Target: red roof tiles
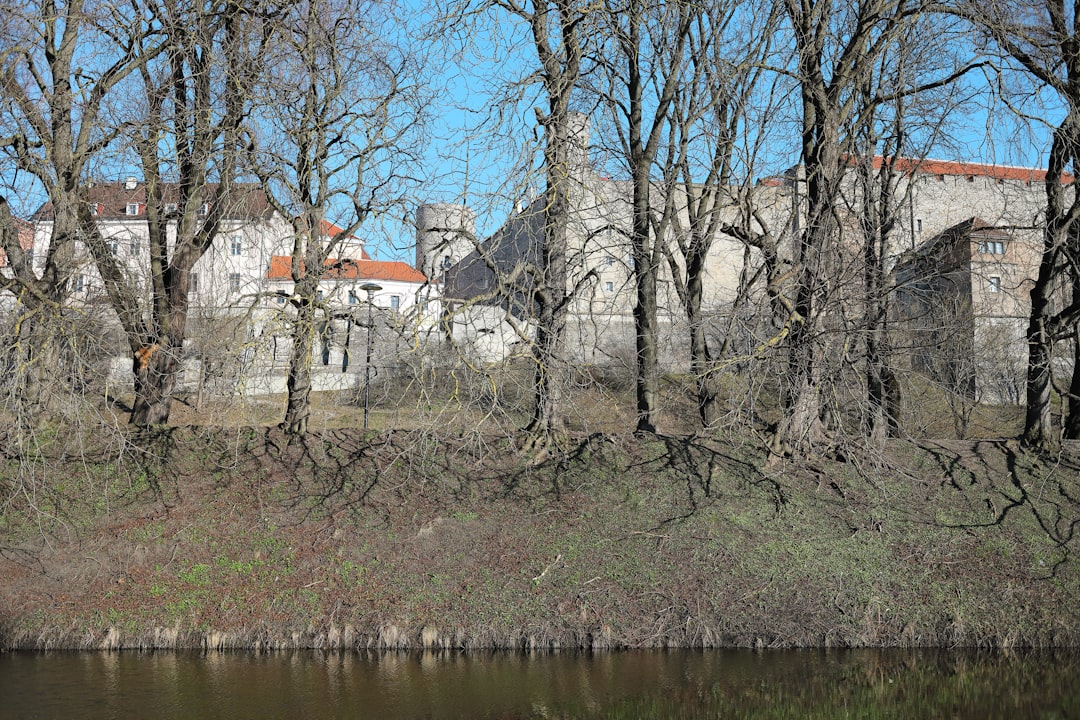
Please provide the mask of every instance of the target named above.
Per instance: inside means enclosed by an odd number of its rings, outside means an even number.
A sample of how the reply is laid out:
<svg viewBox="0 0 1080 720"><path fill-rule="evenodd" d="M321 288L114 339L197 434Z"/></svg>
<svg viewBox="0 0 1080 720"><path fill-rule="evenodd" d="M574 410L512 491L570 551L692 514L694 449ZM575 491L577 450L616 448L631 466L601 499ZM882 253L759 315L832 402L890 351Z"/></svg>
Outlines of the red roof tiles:
<svg viewBox="0 0 1080 720"><path fill-rule="evenodd" d="M424 275L404 262L390 261L378 261L367 259L358 260L348 259L327 259L323 279L348 281L369 280L398 281L420 283L427 282ZM290 281L292 256L272 256L267 273L267 279L273 281Z"/></svg>
<svg viewBox="0 0 1080 720"><path fill-rule="evenodd" d="M892 166L897 172L910 173L917 172L922 174L973 177L985 177L997 180L1011 180L1027 182L1043 182L1046 176L1046 169L939 160L904 158L892 158ZM880 170L886 159L882 156L875 156L873 160L873 167ZM1067 183L1073 182L1073 176L1064 172L1061 179Z"/></svg>

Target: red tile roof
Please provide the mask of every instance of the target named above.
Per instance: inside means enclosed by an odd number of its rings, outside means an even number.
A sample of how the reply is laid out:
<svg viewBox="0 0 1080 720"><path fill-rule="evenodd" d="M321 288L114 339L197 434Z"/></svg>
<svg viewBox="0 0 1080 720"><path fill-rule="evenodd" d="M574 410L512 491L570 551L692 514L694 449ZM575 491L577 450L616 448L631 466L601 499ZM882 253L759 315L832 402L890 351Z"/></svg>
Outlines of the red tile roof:
<svg viewBox="0 0 1080 720"><path fill-rule="evenodd" d="M344 233L344 229L337 225L327 220L323 219L321 222L323 236L330 238L335 237ZM361 255L363 260L371 260L365 249L361 248ZM355 239L355 236L350 235L349 237Z"/></svg>
<svg viewBox="0 0 1080 720"><path fill-rule="evenodd" d="M904 158L892 159L894 169L899 172L910 173L915 172L932 175L943 175L973 177L985 177L997 180L1011 180L1027 182L1043 182L1046 176L1046 169L939 160ZM873 166L876 170L881 168L885 160L883 156L874 156ZM1071 183L1073 178L1072 174L1062 173L1062 180L1067 183Z"/></svg>
<svg viewBox="0 0 1080 720"><path fill-rule="evenodd" d="M424 275L404 262L344 259L328 259L325 265L324 280L377 280L422 283L427 281ZM267 273L267 279L273 281L290 281L292 256L272 256Z"/></svg>
<svg viewBox="0 0 1080 720"><path fill-rule="evenodd" d="M13 223L16 229L17 236L20 247L25 251L32 249L34 232L33 225L27 221L20 219L22 218L12 217ZM8 264L6 253L0 247L0 267L6 267Z"/></svg>

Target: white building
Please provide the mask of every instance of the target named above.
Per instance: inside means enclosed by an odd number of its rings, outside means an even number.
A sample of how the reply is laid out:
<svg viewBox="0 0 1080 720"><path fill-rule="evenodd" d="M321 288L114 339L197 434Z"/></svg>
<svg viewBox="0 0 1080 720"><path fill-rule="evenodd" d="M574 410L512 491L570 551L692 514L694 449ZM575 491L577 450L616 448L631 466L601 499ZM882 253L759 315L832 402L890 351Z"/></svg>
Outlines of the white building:
<svg viewBox="0 0 1080 720"><path fill-rule="evenodd" d="M189 372L185 371L187 385L214 376L221 391L281 391L288 351L289 298L292 294L291 257L295 237L292 225L272 208L260 186L242 183L234 188L213 244L196 263L190 274L188 334L185 344ZM333 338L333 330L347 317L362 311L369 301L364 286L378 285L370 300L384 324L436 323L439 314L438 290L418 271L404 263L372 260L358 237L339 238L336 256L328 262L318 289L327 319L322 345L314 351L313 366L330 367L327 347L348 341ZM96 183L88 189L88 202L105 242L134 287L148 293L149 230L146 218L146 187L130 177L122 183ZM102 281L87 247L78 244L74 271L69 279L72 302L112 317ZM53 231L52 206L47 203L34 214L34 269L41 271ZM113 374L130 383L130 358L121 356L112 364ZM162 203L165 214L177 213L176 187L166 186ZM340 236L341 229L326 221L320 231L327 236ZM175 241L176 220L168 224L169 251ZM209 205L199 209L202 216L208 215ZM345 383L355 383L355 369ZM212 197L217 189L211 185L206 194ZM348 366L335 359L344 372Z"/></svg>

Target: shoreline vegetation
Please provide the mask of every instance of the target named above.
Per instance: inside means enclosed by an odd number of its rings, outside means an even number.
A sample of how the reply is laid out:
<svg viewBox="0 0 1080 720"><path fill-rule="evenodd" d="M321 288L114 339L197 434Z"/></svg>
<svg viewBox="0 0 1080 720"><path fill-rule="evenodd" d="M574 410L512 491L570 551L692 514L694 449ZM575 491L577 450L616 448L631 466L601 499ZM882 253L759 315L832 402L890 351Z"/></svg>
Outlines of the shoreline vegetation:
<svg viewBox="0 0 1080 720"><path fill-rule="evenodd" d="M883 454L768 466L761 446L706 437L594 433L567 437L540 456L524 452L512 437L406 431L327 430L290 438L276 429L175 427L134 434L121 431L77 448L67 434L36 438L33 453L7 453L0 471L7 499L0 520L0 649L394 650L868 647L1076 647L1080 642L1076 530L1080 522L1080 450L1069 444L1055 457L1024 452L1015 441L889 442Z"/></svg>

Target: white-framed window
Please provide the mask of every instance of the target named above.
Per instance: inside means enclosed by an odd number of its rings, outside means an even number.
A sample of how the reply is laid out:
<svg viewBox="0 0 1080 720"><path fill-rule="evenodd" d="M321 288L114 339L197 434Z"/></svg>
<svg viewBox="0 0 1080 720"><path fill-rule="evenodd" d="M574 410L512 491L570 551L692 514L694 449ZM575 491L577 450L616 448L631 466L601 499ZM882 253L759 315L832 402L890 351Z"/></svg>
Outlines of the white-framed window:
<svg viewBox="0 0 1080 720"><path fill-rule="evenodd" d="M91 216L99 216L101 208L99 203L88 203L89 208Z"/></svg>
<svg viewBox="0 0 1080 720"><path fill-rule="evenodd" d="M611 281L606 281L604 287L606 292L611 294L614 290L614 283Z"/></svg>
<svg viewBox="0 0 1080 720"><path fill-rule="evenodd" d="M317 302L322 302L324 298L324 291L322 290L317 290L316 297Z"/></svg>
<svg viewBox="0 0 1080 720"><path fill-rule="evenodd" d="M117 256L119 252L119 241L114 238L108 241L108 245L109 251L113 256Z"/></svg>
<svg viewBox="0 0 1080 720"><path fill-rule="evenodd" d="M178 211L178 203L166 203L164 207L164 212L167 214L176 214Z"/></svg>
<svg viewBox="0 0 1080 720"><path fill-rule="evenodd" d="M137 239L132 239L128 246L128 252L130 256L137 256L139 252L139 243Z"/></svg>
<svg viewBox="0 0 1080 720"><path fill-rule="evenodd" d="M284 305L286 300L286 296L282 294L277 294L275 298L276 303L280 305Z"/></svg>
<svg viewBox="0 0 1080 720"><path fill-rule="evenodd" d="M990 254L1003 255L1005 252L1005 243L1002 241L981 241L979 245L979 252L983 254Z"/></svg>
<svg viewBox="0 0 1080 720"><path fill-rule="evenodd" d="M348 294L348 305L358 305L359 299L355 291L356 290L350 290Z"/></svg>
<svg viewBox="0 0 1080 720"><path fill-rule="evenodd" d="M139 215L140 211L140 207L139 203L128 203L126 206L126 215L131 216L135 216Z"/></svg>
<svg viewBox="0 0 1080 720"><path fill-rule="evenodd" d="M1001 280L1000 276L993 275L988 277L988 293L1001 293Z"/></svg>
<svg viewBox="0 0 1080 720"><path fill-rule="evenodd" d="M923 222L921 218L917 218L915 221L916 225L916 232L918 233L922 233L923 229Z"/></svg>
<svg viewBox="0 0 1080 720"><path fill-rule="evenodd" d="M392 310L398 310L400 306L400 296L396 295L391 295L389 299L390 299L390 306Z"/></svg>
<svg viewBox="0 0 1080 720"><path fill-rule="evenodd" d="M231 235L229 240L230 256L241 256L243 253L242 235Z"/></svg>
<svg viewBox="0 0 1080 720"><path fill-rule="evenodd" d="M230 273L228 277L228 289L230 294L239 294L241 285L241 275L238 273Z"/></svg>
<svg viewBox="0 0 1080 720"><path fill-rule="evenodd" d="M85 288L85 278L83 274L78 274L74 277L72 286L74 292L82 292Z"/></svg>
<svg viewBox="0 0 1080 720"><path fill-rule="evenodd" d="M603 267L609 267L615 264L615 257L611 255L606 255L603 260Z"/></svg>

